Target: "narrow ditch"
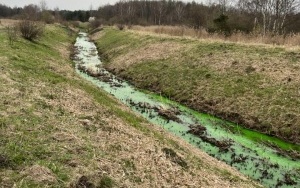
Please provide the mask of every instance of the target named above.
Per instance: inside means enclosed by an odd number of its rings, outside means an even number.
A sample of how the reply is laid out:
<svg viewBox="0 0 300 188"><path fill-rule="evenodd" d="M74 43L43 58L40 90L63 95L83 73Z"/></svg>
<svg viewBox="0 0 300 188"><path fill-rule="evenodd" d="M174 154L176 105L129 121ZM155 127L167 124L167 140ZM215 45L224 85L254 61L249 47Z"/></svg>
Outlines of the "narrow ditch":
<svg viewBox="0 0 300 188"><path fill-rule="evenodd" d="M158 95L142 92L136 89L125 81L120 79L103 68L97 49L94 43L90 42L88 34L80 32L75 44L76 52L74 59L76 70L82 77L90 81L115 97L153 123L160 126L204 151L210 155L234 167L244 174L259 182L266 187L300 187L300 164L298 151L290 151L286 152L278 148L271 144L259 143L246 138L239 132L240 128L236 125L205 114L198 113Z"/></svg>

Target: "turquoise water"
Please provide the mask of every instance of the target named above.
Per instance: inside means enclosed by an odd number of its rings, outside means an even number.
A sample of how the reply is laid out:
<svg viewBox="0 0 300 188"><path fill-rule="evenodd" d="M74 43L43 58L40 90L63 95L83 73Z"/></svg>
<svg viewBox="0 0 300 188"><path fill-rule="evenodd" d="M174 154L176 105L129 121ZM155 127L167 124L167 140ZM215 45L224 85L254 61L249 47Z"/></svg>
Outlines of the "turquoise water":
<svg viewBox="0 0 300 188"><path fill-rule="evenodd" d="M267 187L300 187L300 161L292 159L288 157L278 155L275 150L259 142L259 140L268 140L272 141L274 138L249 130L244 129L234 124L209 115L196 112L175 102L169 100L158 95L140 91L136 89L125 81L119 79L115 76L104 69L98 55L96 47L89 39L86 33L80 33L75 45L78 51L75 62L76 64L76 71L83 77L114 96L153 123L160 126L204 151L210 155L234 167L244 174L258 181L263 185ZM204 142L200 137L187 133L190 129L190 125L200 125L206 128L205 137L220 142L226 142L230 141L231 145L229 149L225 151L218 147L212 142ZM170 111L175 110L181 112L175 115L180 121L176 121L169 120L159 115L159 110ZM299 146L287 143L275 139L275 143L277 142L289 148L299 150Z"/></svg>

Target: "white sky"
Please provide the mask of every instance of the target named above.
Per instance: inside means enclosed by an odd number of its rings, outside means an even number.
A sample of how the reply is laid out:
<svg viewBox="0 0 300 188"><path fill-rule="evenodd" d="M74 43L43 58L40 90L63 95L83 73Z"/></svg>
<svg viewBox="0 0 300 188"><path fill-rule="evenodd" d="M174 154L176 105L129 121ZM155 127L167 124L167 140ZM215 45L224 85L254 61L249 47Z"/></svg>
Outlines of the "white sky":
<svg viewBox="0 0 300 188"><path fill-rule="evenodd" d="M53 9L57 7L61 10L89 10L92 4L93 9L97 9L100 6L108 4L113 4L119 1L120 0L46 0L47 5L49 9ZM18 7L23 7L24 5L33 4L39 5L40 0L0 0L0 4L3 4L7 6L13 7L17 6ZM206 0L194 0L196 2L203 2ZM186 2L190 1L191 2L192 0L181 0Z"/></svg>

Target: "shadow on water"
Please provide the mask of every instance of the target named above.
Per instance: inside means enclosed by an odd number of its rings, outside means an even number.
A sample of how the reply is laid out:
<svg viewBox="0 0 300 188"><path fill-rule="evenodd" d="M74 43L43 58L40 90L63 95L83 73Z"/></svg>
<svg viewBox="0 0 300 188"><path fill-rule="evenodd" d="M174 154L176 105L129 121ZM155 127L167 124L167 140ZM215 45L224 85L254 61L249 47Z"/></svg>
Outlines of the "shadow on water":
<svg viewBox="0 0 300 188"><path fill-rule="evenodd" d="M77 73L112 95L153 123L161 126L165 129L204 151L210 155L234 167L244 174L260 182L267 187L300 187L300 173L299 146L290 144L279 140L275 140L294 151L287 151L271 143L266 144L267 140L275 139L250 130L244 129L236 125L206 114L202 114L155 94L139 91L125 81L118 78L103 68L95 44L90 41L86 33L79 33L75 46L77 53L74 59ZM246 135L256 135L249 139ZM257 142L258 137L265 142Z"/></svg>

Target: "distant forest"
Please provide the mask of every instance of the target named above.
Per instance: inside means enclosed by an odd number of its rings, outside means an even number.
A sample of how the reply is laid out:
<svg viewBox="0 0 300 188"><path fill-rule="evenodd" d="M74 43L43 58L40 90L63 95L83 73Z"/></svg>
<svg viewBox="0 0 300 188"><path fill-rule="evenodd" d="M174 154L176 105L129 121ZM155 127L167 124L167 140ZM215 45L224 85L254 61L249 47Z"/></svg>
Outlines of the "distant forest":
<svg viewBox="0 0 300 188"><path fill-rule="evenodd" d="M209 32L224 32L224 34L229 35L233 32L238 31L249 33L253 32L263 34L281 34L296 33L300 32L300 15L299 10L300 0L238 0L233 3L233 1L223 0L211 1L207 4L192 2L186 2L171 0L162 0L158 1L144 0L121 0L113 5L107 5L100 7L96 10L83 11L81 10L76 11L60 10L58 8L54 10L48 10L45 1L41 1L40 5L30 5L20 8L16 7L12 8L5 5L0 4L0 18L28 19L37 20L42 20L48 23L59 21L79 21L84 22L88 21L90 17L95 17L98 23L110 25L116 24L133 25L141 25L145 26L152 25L177 25L190 27L196 29L205 29Z"/></svg>

